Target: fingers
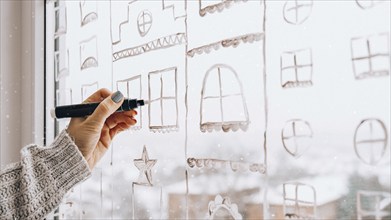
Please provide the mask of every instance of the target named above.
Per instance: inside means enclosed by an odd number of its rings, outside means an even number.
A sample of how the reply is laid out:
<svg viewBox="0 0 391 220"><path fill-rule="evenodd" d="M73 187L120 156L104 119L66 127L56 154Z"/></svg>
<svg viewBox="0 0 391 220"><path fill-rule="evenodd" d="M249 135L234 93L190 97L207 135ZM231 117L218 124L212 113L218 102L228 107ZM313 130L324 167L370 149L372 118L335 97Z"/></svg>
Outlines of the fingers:
<svg viewBox="0 0 391 220"><path fill-rule="evenodd" d="M117 125L112 129L110 129L110 136L112 140L118 133L119 133L128 129L132 126L131 124L121 123ZM135 122L134 123L135 125Z"/></svg>
<svg viewBox="0 0 391 220"><path fill-rule="evenodd" d="M110 123L110 127L109 125L110 130L109 132L111 139L113 139L115 135L121 132L129 129L129 128L137 123L137 119L136 121L132 116L120 115L122 116L117 116L118 118L120 117L124 117L124 120L122 121L118 121L116 122L120 122L115 124L111 122L107 122L106 120L106 124Z"/></svg>
<svg viewBox="0 0 391 220"><path fill-rule="evenodd" d="M108 118L108 119L105 124L108 125L103 127L102 132L101 140L102 143L107 149L110 144L111 140L115 137L115 135L123 131L127 130L132 126L136 124L137 122L132 116L128 116L124 114L115 113L116 114L116 119L112 118L114 114ZM113 121L117 121L114 124ZM109 124L111 125L109 127L108 123ZM111 122L108 121L112 120L111 121Z"/></svg>
<svg viewBox="0 0 391 220"><path fill-rule="evenodd" d="M94 113L86 120L90 120L93 122L97 122L102 125L103 125L107 118L111 115L120 107L124 100L124 98L121 92L117 91L110 96L105 98L98 106L95 110Z"/></svg>
<svg viewBox="0 0 391 220"><path fill-rule="evenodd" d="M127 111L125 112L118 112L113 114L107 119L105 123L109 128L110 129L114 128L117 124L124 123L128 124L133 125L137 122L136 121L133 117L138 113L134 111Z"/></svg>
<svg viewBox="0 0 391 220"><path fill-rule="evenodd" d="M130 117L134 117L139 113L135 110L129 110L131 111L127 111L119 112L117 114L117 112L112 115L123 114Z"/></svg>
<svg viewBox="0 0 391 220"><path fill-rule="evenodd" d="M110 90L106 89L107 88L103 88L101 89L100 89L90 96L85 100L82 102L85 103L100 102L106 98L111 95L111 94Z"/></svg>

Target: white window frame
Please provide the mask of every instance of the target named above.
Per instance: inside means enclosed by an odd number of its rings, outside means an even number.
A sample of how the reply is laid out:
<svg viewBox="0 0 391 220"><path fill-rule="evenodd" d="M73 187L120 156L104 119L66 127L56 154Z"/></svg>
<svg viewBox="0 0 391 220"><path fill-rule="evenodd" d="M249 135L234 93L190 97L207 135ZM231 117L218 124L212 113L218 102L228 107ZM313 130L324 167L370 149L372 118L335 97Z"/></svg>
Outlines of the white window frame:
<svg viewBox="0 0 391 220"><path fill-rule="evenodd" d="M44 29L45 31L44 21L45 1L40 1L0 1L0 14L1 28L6 28L5 23L13 20L16 24L20 24L18 30L12 31L15 35L12 40L1 37L2 46L1 49L1 54L7 54L12 57L16 56L21 58L10 65L5 56L0 56L1 64L0 80L3 87L3 91L18 91L14 94L5 94L5 92L1 92L0 101L5 101L4 96L12 96L8 105L1 105L0 114L2 119L4 112L9 112L9 117L20 118L20 123L12 125L13 130L20 132L13 135L7 135L4 128L8 125L6 120L1 120L0 129L0 164L2 168L7 164L20 160L20 150L23 146L32 143L42 145L49 142L44 141L45 111L45 72L44 59L45 47ZM1 29L3 35L12 30L5 30ZM14 50L7 51L10 45ZM19 112L23 109L23 115ZM20 84L16 87L11 85ZM3 68L4 63L8 64ZM3 47L3 44L8 46Z"/></svg>

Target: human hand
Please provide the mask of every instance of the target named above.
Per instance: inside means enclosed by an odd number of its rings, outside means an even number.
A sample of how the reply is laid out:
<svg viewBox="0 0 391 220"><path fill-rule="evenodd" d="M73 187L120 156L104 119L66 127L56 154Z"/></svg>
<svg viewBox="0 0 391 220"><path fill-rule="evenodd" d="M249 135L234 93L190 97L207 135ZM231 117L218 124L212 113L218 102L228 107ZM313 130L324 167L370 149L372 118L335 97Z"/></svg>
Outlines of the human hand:
<svg viewBox="0 0 391 220"><path fill-rule="evenodd" d="M91 170L92 170L97 163L103 156L109 147L115 135L129 128L137 122L133 117L138 113L134 110L121 112L114 112L120 107L124 100L122 93L118 91L112 94L108 89L100 89L84 101L84 103L101 102L91 116L84 118L72 118L67 129L69 136L73 138L75 143L86 160Z"/></svg>

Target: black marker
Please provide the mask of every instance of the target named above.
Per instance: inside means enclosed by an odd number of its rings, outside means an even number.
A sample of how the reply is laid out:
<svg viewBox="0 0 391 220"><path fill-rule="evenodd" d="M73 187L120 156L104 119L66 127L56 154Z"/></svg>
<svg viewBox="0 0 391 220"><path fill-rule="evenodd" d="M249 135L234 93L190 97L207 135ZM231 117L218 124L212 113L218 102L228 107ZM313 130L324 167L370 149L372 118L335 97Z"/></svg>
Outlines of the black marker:
<svg viewBox="0 0 391 220"><path fill-rule="evenodd" d="M53 118L58 118L79 117L84 117L92 114L97 107L101 103L97 102L99 103L88 103L72 105L59 106L52 110L51 114ZM128 111L138 107L145 105L144 100L130 99L125 99L122 105L118 108L116 112L119 112Z"/></svg>

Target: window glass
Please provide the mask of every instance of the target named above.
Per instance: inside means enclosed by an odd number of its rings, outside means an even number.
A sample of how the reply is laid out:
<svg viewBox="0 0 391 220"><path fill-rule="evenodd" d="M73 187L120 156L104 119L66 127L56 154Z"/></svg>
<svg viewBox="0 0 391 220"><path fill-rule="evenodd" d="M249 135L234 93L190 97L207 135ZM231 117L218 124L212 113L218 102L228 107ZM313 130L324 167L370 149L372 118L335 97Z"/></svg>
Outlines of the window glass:
<svg viewBox="0 0 391 220"><path fill-rule="evenodd" d="M174 0L136 1L132 0L86 1L57 1L47 1L47 74L54 79L48 83L47 95L55 96L54 105L79 104L100 87L121 91L126 98L143 99L147 105L137 108L136 126L117 135L110 148L89 179L76 187L63 201L57 214L61 219L148 219L361 219L388 219L391 212L390 199L390 105L389 18L390 1L329 1L295 0L284 1ZM68 121L52 120L57 132L66 127Z"/></svg>

